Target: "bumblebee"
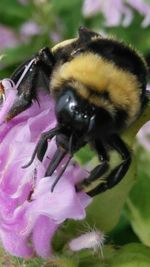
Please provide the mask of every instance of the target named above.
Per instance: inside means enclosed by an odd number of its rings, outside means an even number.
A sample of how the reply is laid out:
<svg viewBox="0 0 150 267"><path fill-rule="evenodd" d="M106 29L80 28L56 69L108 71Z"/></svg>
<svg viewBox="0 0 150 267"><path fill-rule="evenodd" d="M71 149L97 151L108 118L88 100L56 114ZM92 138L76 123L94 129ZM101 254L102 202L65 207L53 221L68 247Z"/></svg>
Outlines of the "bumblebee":
<svg viewBox="0 0 150 267"><path fill-rule="evenodd" d="M48 83L48 91L54 99L55 103L55 112L57 120L57 124L55 128L43 133L39 141L36 146L30 161L30 162L23 167L28 167L33 161L36 155L40 161L42 161L47 149L49 139L56 137L57 150L48 166L45 176L51 176L64 157L69 155L66 163L52 186L51 191L53 191L56 184L62 175L74 154L81 148L88 143L92 145L98 156L99 160L99 164L91 172L88 178L84 179L81 183L76 185L76 190L79 191L83 189L92 197L109 189L118 184L127 172L131 162L131 153L125 143L120 137L122 132L138 119L147 102L146 88L147 70L146 64L142 56L129 46L115 39L104 37L84 27L79 27L79 34L77 38L62 42L50 49L48 47L44 48L35 55L20 66L10 77L16 85L27 65L29 67L18 88L18 94L16 99L7 115L7 121L8 121L29 107L32 103L32 101L37 99L38 91L37 81L40 73L43 75ZM116 150L122 158L122 162L107 174L110 166L109 155L109 150ZM89 190L85 189L96 180L96 186ZM105 177L105 182L101 183L102 176Z"/></svg>

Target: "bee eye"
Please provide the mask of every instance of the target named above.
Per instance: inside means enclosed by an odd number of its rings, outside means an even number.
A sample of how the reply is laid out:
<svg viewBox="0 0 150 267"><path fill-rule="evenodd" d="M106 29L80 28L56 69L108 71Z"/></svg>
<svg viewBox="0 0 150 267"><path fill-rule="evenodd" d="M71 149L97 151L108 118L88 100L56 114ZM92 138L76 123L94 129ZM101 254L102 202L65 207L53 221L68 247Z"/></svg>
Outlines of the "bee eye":
<svg viewBox="0 0 150 267"><path fill-rule="evenodd" d="M67 92L66 93L60 96L56 103L55 110L57 119L60 124L70 124L73 119L75 114L76 102L72 95Z"/></svg>

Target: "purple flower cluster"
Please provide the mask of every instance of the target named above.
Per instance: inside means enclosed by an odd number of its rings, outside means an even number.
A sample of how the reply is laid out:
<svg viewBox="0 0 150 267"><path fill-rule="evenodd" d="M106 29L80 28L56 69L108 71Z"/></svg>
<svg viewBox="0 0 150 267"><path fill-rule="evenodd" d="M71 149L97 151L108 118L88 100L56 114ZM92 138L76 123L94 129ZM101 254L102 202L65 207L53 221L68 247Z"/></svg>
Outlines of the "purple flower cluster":
<svg viewBox="0 0 150 267"><path fill-rule="evenodd" d="M20 33L18 36L17 34L12 28L4 26L5 25L0 25L0 50L2 51L6 48L12 48L17 46L21 44L22 43L27 43L31 38L32 37L41 33L41 29L39 25L38 25L33 21L29 21L25 23L20 27Z"/></svg>
<svg viewBox="0 0 150 267"><path fill-rule="evenodd" d="M56 123L54 112L54 102L50 96L40 93L39 98L40 105L36 102L27 110L23 112L7 123L4 122L5 117L14 100L16 93L16 88L11 86L9 81L6 80L1 83L1 89L4 88L6 92L5 94L6 100L0 98L5 102L1 105L0 116L0 239L4 248L13 255L26 258L33 256L35 253L43 257L49 257L52 253L51 241L55 233L61 224L67 219L81 220L86 216L85 209L92 199L83 192L77 193L73 184L87 176L87 172L72 162L70 164L57 185L53 193L51 193L51 186L56 178L57 172L61 170L61 165L51 177L44 177L45 171L56 149L55 139L49 141L48 150L42 163L37 159L27 168L24 169L21 167L29 161L36 144L39 139L42 132L54 127Z"/></svg>
<svg viewBox="0 0 150 267"><path fill-rule="evenodd" d="M38 24L31 20L32 21L28 21L23 24L22 25L20 28L20 34L22 41L26 42L26 41L30 40L30 37L41 34L42 29Z"/></svg>
<svg viewBox="0 0 150 267"><path fill-rule="evenodd" d="M19 42L19 39L14 31L10 28L3 25L0 25L0 50L3 50L4 48L8 48L17 46Z"/></svg>
<svg viewBox="0 0 150 267"><path fill-rule="evenodd" d="M84 0L83 9L83 15L87 17L91 16L98 13L102 13L104 15L105 21L105 25L109 27L114 26L118 26L120 25L127 26L131 23L133 18L133 14L132 9L136 10L136 11L144 17L144 19L142 23L142 27L146 27L150 25L150 4L146 3L146 1L142 0L125 0L127 1L119 0L109 0L105 1L101 0Z"/></svg>

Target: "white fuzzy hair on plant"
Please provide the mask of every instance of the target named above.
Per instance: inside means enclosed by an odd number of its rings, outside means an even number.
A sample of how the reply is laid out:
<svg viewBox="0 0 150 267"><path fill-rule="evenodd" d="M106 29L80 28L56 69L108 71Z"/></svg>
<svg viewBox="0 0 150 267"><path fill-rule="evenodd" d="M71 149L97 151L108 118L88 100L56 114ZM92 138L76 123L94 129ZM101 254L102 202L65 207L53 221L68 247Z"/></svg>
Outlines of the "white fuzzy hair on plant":
<svg viewBox="0 0 150 267"><path fill-rule="evenodd" d="M92 230L90 231L85 233L72 240L69 242L69 246L70 250L75 251L79 251L83 249L93 249L95 253L96 252L100 249L102 255L103 257L102 249L103 243L104 245L105 238L104 233L98 230Z"/></svg>

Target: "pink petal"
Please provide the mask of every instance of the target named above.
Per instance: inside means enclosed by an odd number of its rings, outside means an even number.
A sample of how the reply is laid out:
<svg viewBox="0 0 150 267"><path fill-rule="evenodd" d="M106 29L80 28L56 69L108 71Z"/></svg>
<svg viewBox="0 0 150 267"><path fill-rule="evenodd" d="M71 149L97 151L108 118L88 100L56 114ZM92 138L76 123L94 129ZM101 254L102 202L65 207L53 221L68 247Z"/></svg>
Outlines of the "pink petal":
<svg viewBox="0 0 150 267"><path fill-rule="evenodd" d="M56 178L57 173L50 177L44 177L46 169L56 150L55 137L49 142L47 151L43 161L41 162L36 158L28 168L23 169L22 166L29 161L42 132L52 129L56 125L56 121L54 111L54 102L49 95L40 94L39 99L40 105L36 102L28 109L17 116L7 123L3 123L0 127L0 138L1 142L0 151L0 172L1 176L0 185L0 237L6 250L12 254L17 256L26 257L31 256L34 251L39 255L43 257L47 257L52 254L51 240L59 225L67 219L81 220L86 217L85 209L91 201L90 197L84 193L76 193L74 184L87 176L87 171L80 168L78 165L71 162L52 194L51 187ZM3 108L0 113L0 116L5 108L5 115L7 114L8 102L10 107L15 99L9 93ZM56 170L58 173L61 169L60 165Z"/></svg>
<svg viewBox="0 0 150 267"><path fill-rule="evenodd" d="M46 258L52 255L53 252L52 249L51 245L52 239L55 233L58 228L58 225L53 222L55 221L50 220L48 217L44 216L39 216L35 224L32 236L33 240L33 244L36 252L38 255L44 258Z"/></svg>

